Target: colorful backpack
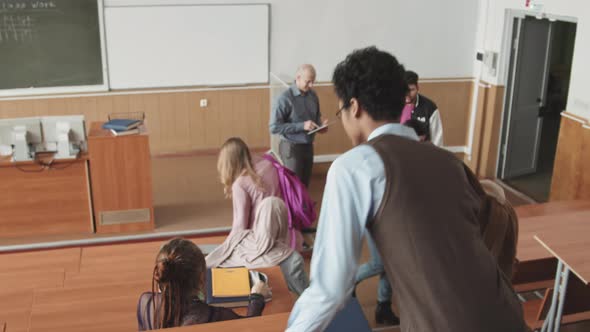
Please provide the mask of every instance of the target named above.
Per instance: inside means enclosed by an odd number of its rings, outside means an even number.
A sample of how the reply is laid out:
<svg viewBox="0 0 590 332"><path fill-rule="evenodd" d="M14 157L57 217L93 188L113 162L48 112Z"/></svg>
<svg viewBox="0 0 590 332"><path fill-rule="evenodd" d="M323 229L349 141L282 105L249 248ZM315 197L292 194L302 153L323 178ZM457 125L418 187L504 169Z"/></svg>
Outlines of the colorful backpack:
<svg viewBox="0 0 590 332"><path fill-rule="evenodd" d="M277 170L282 197L287 208L289 220L289 228L291 239L291 247L295 248L295 239L296 235L294 230L300 231L311 226L315 220L317 216L314 202L312 201L306 188L293 171L290 170L282 165L271 155L265 154L263 159L270 161Z"/></svg>

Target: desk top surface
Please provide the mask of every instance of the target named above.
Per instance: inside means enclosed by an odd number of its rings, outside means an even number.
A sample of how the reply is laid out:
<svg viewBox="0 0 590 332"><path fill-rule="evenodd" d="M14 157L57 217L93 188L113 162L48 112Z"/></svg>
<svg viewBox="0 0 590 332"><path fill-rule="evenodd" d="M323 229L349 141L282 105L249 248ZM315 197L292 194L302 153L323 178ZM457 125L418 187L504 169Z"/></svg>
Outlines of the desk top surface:
<svg viewBox="0 0 590 332"><path fill-rule="evenodd" d="M582 212L590 213L590 201L571 201L567 202L554 202L542 204L536 204L515 208L519 217L519 236L517 250L517 258L522 262L551 258L554 257L546 249L535 240L534 236L540 232L546 230L551 230L561 226L562 217Z"/></svg>
<svg viewBox="0 0 590 332"><path fill-rule="evenodd" d="M549 253L559 259L571 269L584 283L589 284L590 276L590 211L583 211L564 215L560 215L552 227L548 227L538 230L534 237Z"/></svg>
<svg viewBox="0 0 590 332"><path fill-rule="evenodd" d="M263 313L263 315L259 317L226 321L220 322L196 325L191 326L167 329L166 331L175 332L193 332L216 331L229 331L252 332L273 332L285 330L290 313L284 313L267 315Z"/></svg>
<svg viewBox="0 0 590 332"><path fill-rule="evenodd" d="M281 267L275 266L277 267L256 269L255 270L265 273L269 279L269 287L271 288L273 296L271 301L266 303L263 315L266 315L290 312L294 306L295 298L289 290L280 268ZM247 313L247 307L233 308L233 310L239 314L245 316Z"/></svg>

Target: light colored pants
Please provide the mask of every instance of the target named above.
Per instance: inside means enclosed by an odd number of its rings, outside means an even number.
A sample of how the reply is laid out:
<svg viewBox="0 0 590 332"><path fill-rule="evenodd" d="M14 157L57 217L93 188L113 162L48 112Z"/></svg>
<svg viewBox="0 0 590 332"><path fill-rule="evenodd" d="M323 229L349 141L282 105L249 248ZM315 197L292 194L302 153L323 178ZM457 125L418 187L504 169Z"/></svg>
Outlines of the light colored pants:
<svg viewBox="0 0 590 332"><path fill-rule="evenodd" d="M298 296L302 294L305 289L309 286L309 279L304 269L304 261L301 255L295 250L287 259L280 263L280 267L284 277L287 283L289 290L297 294Z"/></svg>
<svg viewBox="0 0 590 332"><path fill-rule="evenodd" d="M355 285L366 279L376 275L380 275L377 293L377 302L386 302L391 301L392 293L391 285L387 279L381 259L375 243L371 236L367 234L366 238L371 257L367 263L361 265L357 272Z"/></svg>

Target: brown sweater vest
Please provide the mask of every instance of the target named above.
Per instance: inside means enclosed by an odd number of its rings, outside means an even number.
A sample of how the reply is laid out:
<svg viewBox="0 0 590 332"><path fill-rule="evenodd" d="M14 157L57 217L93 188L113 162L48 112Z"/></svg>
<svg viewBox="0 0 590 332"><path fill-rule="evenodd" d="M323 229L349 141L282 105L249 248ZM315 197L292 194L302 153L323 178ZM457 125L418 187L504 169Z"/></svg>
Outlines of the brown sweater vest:
<svg viewBox="0 0 590 332"><path fill-rule="evenodd" d="M377 151L384 163L386 178L386 186L381 205L375 217L367 226L380 252L386 272L394 290L394 299L400 308L401 331L495 332L526 331L521 305L509 283L482 239L482 227L480 213L483 192L480 187L473 184L474 178L466 173L463 163L451 154L431 145L408 140L394 135L383 135L367 143Z"/></svg>

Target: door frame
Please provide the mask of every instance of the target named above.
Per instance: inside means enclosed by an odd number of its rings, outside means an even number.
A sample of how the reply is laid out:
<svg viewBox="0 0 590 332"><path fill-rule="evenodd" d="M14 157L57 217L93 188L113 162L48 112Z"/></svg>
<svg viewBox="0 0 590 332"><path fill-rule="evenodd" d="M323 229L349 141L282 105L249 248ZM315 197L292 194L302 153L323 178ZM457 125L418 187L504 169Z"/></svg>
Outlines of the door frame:
<svg viewBox="0 0 590 332"><path fill-rule="evenodd" d="M511 111L512 101L512 94L514 87L509 86L509 80L512 76L510 70L511 64L514 60L512 57L512 53L515 31L518 27L514 24L517 19L523 19L528 16L547 19L552 22L559 21L567 22L577 24L578 20L576 17L550 14L548 13L537 13L530 11L518 9L505 9L504 27L502 37L501 50L499 55L498 72L498 85L505 86L502 111L500 116L501 122L498 135L499 137L496 153L496 168L494 173L497 178L500 178L501 166L505 159L501 157L505 148L503 143L506 139L505 128L509 123L504 119L509 119L510 115L505 113ZM518 57L517 51L513 56Z"/></svg>

